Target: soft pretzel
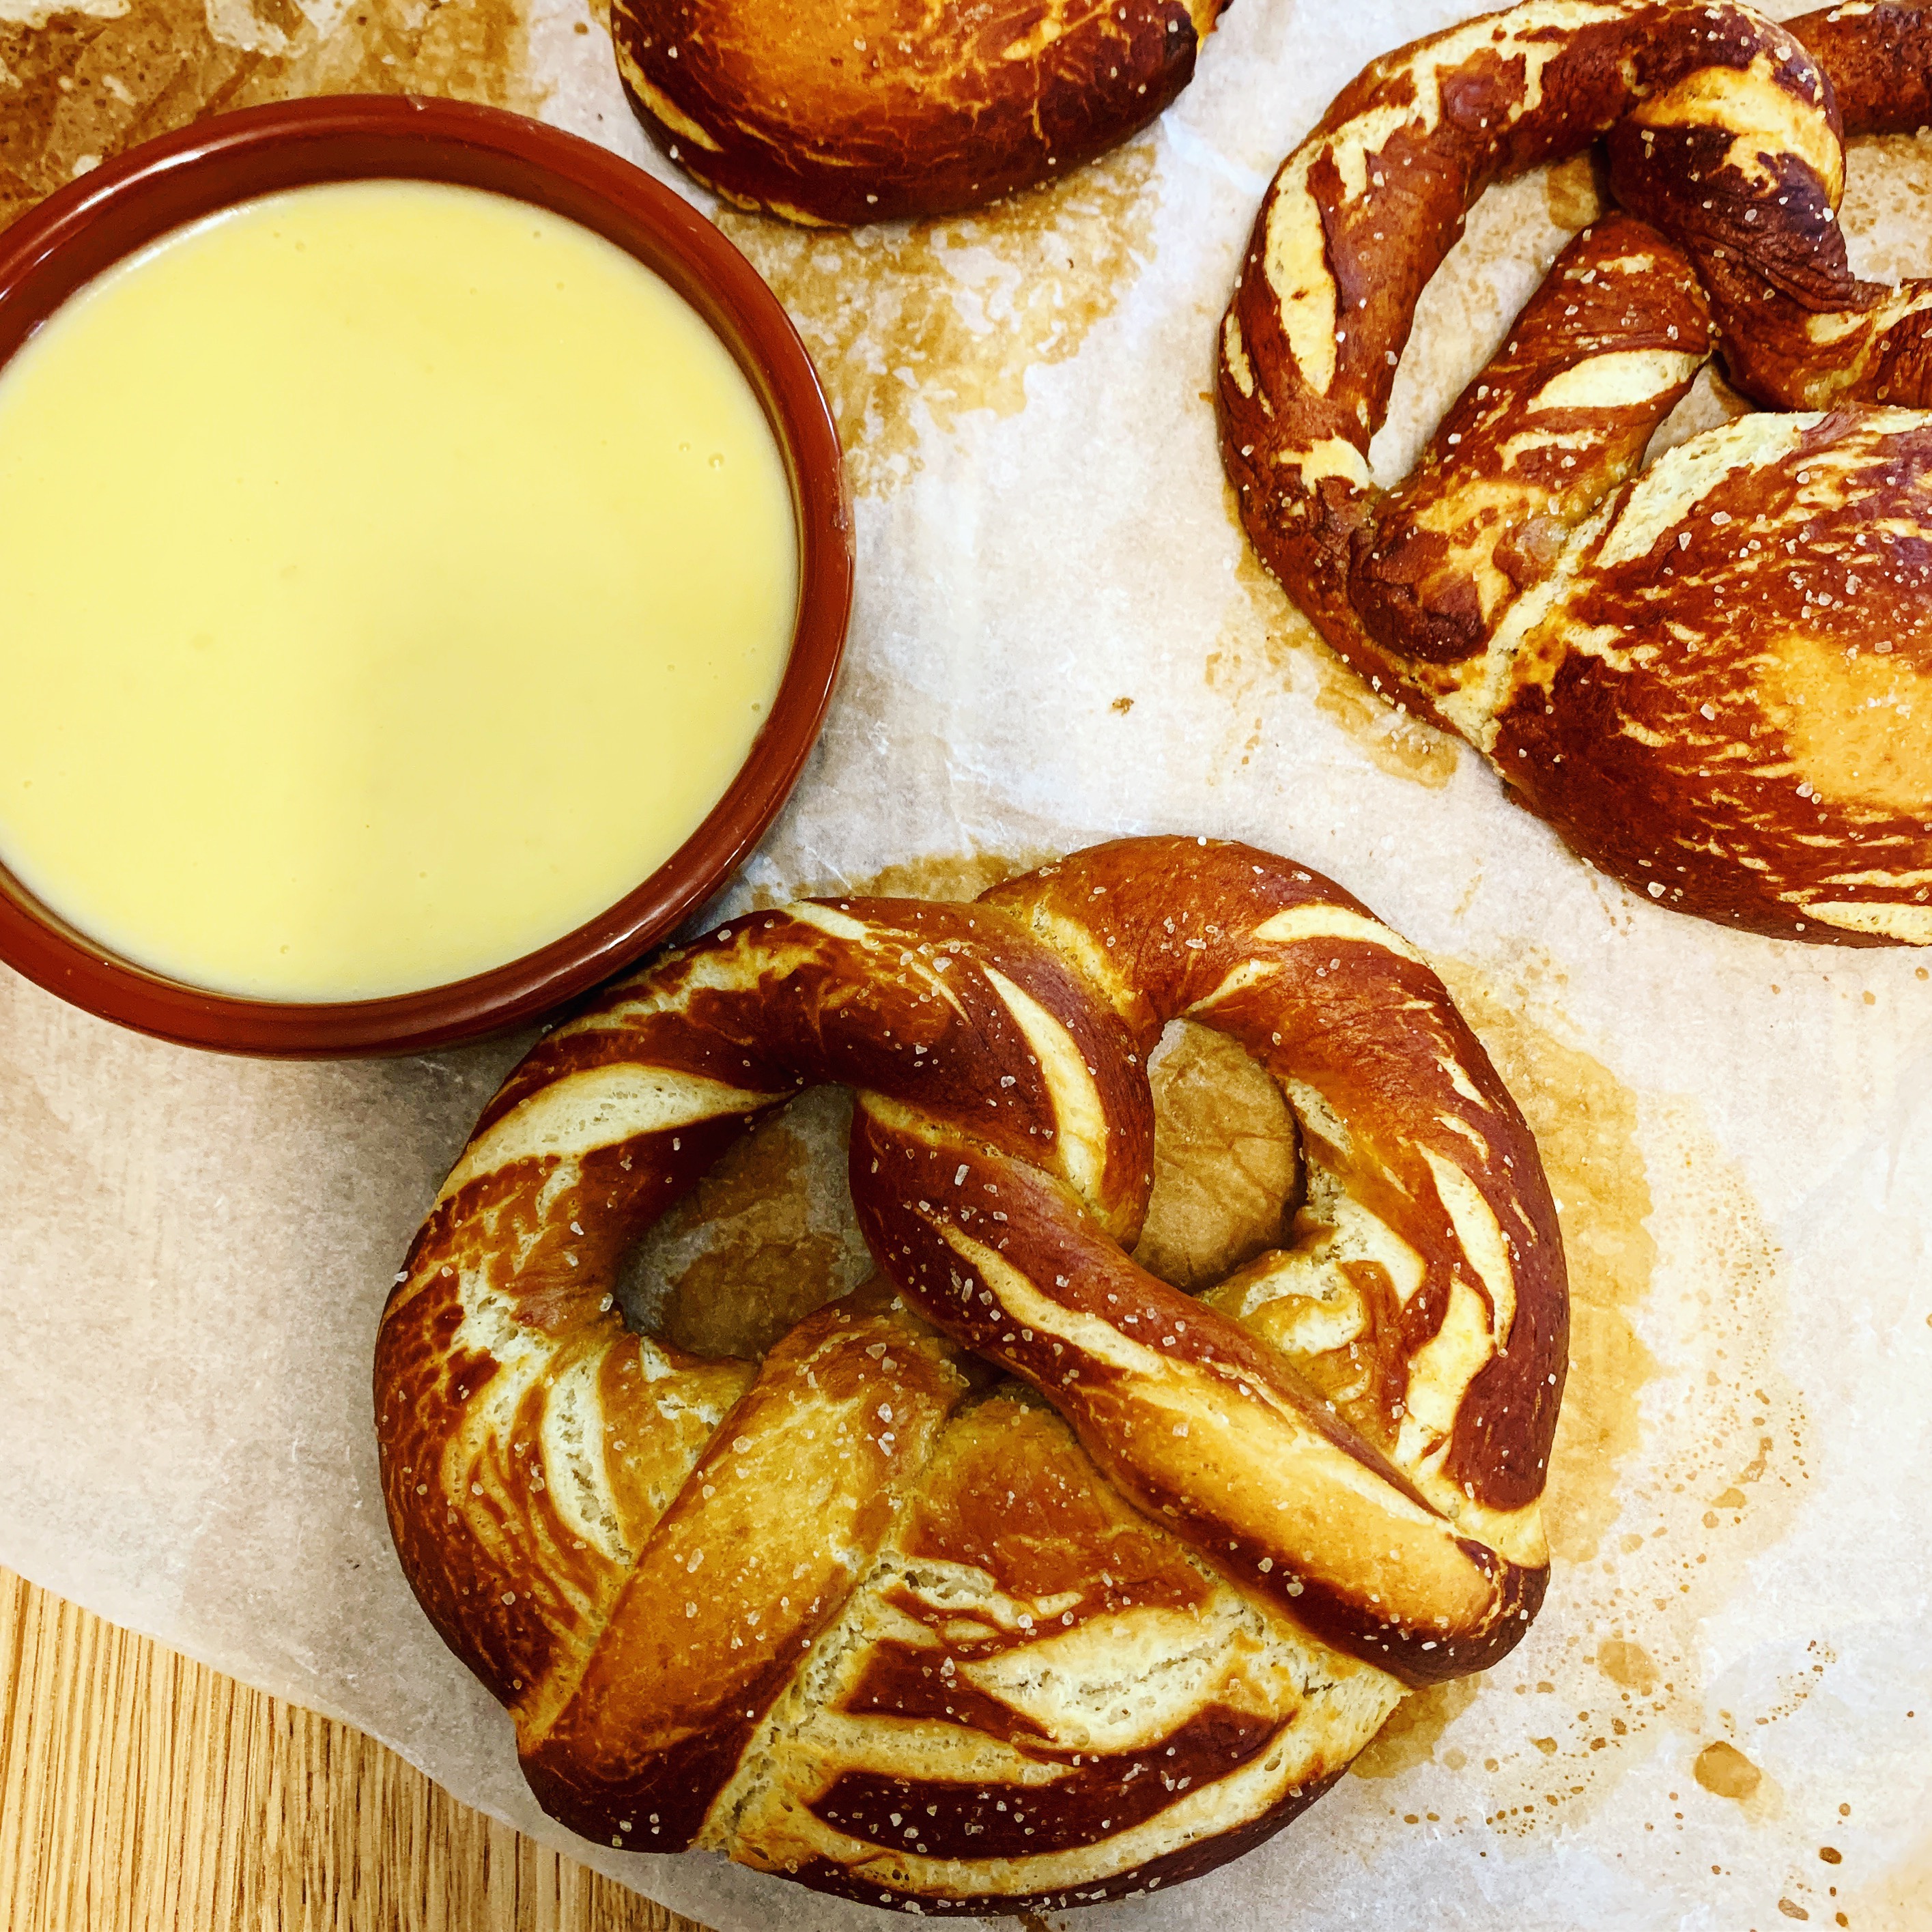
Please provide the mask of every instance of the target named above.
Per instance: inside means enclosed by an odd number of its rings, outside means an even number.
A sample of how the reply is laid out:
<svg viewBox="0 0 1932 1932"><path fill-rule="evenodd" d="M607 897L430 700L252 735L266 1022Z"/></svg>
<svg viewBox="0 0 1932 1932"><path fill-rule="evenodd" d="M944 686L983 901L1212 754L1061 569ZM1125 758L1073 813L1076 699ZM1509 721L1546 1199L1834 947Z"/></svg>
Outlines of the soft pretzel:
<svg viewBox="0 0 1932 1932"><path fill-rule="evenodd" d="M1196 52L1225 0L985 0L973 7L871 0L836 8L775 7L753 0L614 0L610 20L620 74L638 118L656 142L691 175L734 202L810 224L842 225L956 213L1065 176L1150 123L1192 79Z"/></svg>
<svg viewBox="0 0 1932 1932"><path fill-rule="evenodd" d="M1484 1668L1515 1643L1541 1601L1547 1566L1539 1504L1567 1357L1567 1290L1553 1207L1523 1120L1426 963L1342 891L1304 868L1238 844L1156 838L1100 846L961 905L898 900L822 901L747 914L622 982L537 1046L490 1104L416 1240L382 1318L374 1378L384 1492L404 1570L442 1636L514 1715L524 1772L545 1808L580 1832L632 1850L710 1847L830 1892L940 1912L1100 1899L1204 1871L1270 1833L1320 1794L1412 1684ZM624 1251L752 1123L818 1082L856 1088L850 1183L878 1276L802 1321L760 1361L702 1360L624 1326L613 1298ZM1229 1035L1276 1077L1298 1118L1307 1180L1294 1241L1193 1298L1130 1260L1151 1180L1148 1054L1180 1016Z"/></svg>
<svg viewBox="0 0 1932 1932"><path fill-rule="evenodd" d="M1330 644L1382 692L1462 734L1588 860L1665 906L1768 934L1837 944L1932 943L1932 284L1867 284L1852 275L1835 212L1844 184L1843 132L1913 128L1932 110L1932 27L1916 8L1848 4L1780 28L1746 7L1700 1L1527 0L1372 62L1282 168L1265 198L1220 338L1218 392L1223 458L1257 551ZM1366 461L1421 291L1491 181L1582 151L1602 137L1619 212L1577 237L1398 490L1378 490ZM1693 439L1636 474L1650 438L1714 346L1762 412Z"/></svg>

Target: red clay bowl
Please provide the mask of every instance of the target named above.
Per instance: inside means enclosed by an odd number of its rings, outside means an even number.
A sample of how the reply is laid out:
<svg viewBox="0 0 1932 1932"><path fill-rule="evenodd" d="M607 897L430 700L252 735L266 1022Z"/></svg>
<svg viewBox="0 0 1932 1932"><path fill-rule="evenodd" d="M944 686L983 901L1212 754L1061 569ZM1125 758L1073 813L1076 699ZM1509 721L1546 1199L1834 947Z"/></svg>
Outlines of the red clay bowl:
<svg viewBox="0 0 1932 1932"><path fill-rule="evenodd" d="M314 99L228 114L140 146L62 189L0 236L0 368L68 296L112 264L173 228L231 204L296 185L358 178L411 178L476 187L538 205L603 235L650 266L696 309L730 350L761 400L790 472L800 549L800 604L787 668L770 717L730 786L697 831L669 860L603 915L525 958L462 981L406 995L334 1004L277 1004L214 993L171 980L112 956L49 911L0 868L0 959L47 990L97 1016L178 1043L260 1056L320 1058L412 1052L508 1029L571 998L630 964L715 892L766 830L791 791L822 724L843 648L854 586L851 526L836 429L807 353L777 299L729 242L679 197L622 159L572 135L500 110L442 100L368 96Z"/></svg>

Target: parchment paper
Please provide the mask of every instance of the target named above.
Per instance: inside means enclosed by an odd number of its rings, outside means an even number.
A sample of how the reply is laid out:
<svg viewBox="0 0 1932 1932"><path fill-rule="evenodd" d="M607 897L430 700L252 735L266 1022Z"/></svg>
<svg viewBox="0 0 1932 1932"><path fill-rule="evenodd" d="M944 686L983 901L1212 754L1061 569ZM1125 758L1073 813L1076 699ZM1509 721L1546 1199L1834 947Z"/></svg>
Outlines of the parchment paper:
<svg viewBox="0 0 1932 1932"><path fill-rule="evenodd" d="M1330 872L1439 959L1540 1136L1563 1212L1576 1294L1575 1362L1550 1499L1558 1569L1543 1617L1498 1670L1407 1704L1352 1776L1271 1845L1180 1891L1078 1915L1082 1928L1767 1928L1788 1918L1877 1931L1932 1923L1930 1372L1932 1369L1932 992L1924 954L1811 950L1719 932L1639 903L1574 862L1466 750L1378 713L1258 575L1227 512L1207 401L1213 331L1267 175L1367 57L1454 18L1462 0L1238 0L1185 97L1153 134L1048 196L936 229L813 238L722 217L794 309L842 412L858 496L860 592L847 668L824 739L789 809L724 902L874 879L946 883L1116 832L1175 829L1251 838ZM367 1394L375 1319L410 1233L518 1042L389 1064L300 1067L225 1061L142 1042L0 976L0 1411L7 1427L0 1562L239 1677L374 1732L465 1798L719 1929L860 1927L876 1916L700 1857L653 1861L586 1846L543 1819L515 1772L509 1726L417 1613L387 1544ZM568 0L524 16L493 0L254 13L243 0L94 0L92 15L1 4L0 212L14 212L88 157L208 104L326 86L431 86L534 107L652 167L617 92L601 26ZM1492 196L1429 299L1378 453L1390 476L1498 334L1590 197L1585 171ZM1909 141L1862 153L1848 227L1910 241L1932 165Z"/></svg>

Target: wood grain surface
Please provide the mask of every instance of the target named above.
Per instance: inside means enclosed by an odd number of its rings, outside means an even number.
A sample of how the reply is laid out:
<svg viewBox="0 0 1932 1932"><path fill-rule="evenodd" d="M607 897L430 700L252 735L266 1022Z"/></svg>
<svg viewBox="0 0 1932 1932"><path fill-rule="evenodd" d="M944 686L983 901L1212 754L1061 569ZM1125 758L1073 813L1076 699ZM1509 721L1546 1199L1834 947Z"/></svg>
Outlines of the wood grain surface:
<svg viewBox="0 0 1932 1932"><path fill-rule="evenodd" d="M8 1932L701 1932L704 1930L461 1804L388 1749L351 1728L250 1689L0 1570L0 1925Z"/></svg>

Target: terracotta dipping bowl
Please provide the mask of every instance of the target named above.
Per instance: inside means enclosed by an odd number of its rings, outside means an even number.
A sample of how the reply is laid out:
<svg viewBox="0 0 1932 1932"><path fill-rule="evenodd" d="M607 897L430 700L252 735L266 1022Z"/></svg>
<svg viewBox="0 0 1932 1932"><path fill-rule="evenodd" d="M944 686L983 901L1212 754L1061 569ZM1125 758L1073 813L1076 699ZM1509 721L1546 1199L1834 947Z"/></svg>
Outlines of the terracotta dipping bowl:
<svg viewBox="0 0 1932 1932"><path fill-rule="evenodd" d="M512 1028L626 968L706 900L760 838L790 793L821 726L842 654L854 587L851 527L836 428L806 352L776 298L732 244L686 202L628 163L588 142L522 117L479 106L409 96L316 98L225 115L130 150L63 188L0 236L0 368L62 303L93 278L171 230L240 201L299 185L363 178L412 178L488 190L543 207L604 236L652 269L700 314L730 351L760 398L788 470L799 548L800 598L789 658L771 713L737 776L696 832L662 866L602 916L524 958L465 980L408 994L333 1004L280 1004L215 993L173 981L112 956L58 919L0 868L0 959L46 989L99 1016L176 1042L258 1056L323 1058L415 1052Z"/></svg>

